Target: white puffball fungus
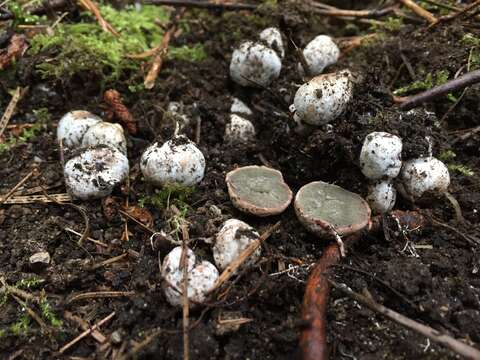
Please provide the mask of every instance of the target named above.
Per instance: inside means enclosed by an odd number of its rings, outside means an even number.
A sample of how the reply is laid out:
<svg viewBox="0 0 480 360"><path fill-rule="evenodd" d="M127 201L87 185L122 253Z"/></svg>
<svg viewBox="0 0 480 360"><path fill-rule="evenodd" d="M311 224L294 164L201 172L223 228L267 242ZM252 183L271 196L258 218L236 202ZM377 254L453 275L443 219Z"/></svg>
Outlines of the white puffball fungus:
<svg viewBox="0 0 480 360"><path fill-rule="evenodd" d="M198 184L203 179L205 170L205 159L202 152L198 149L194 143L184 136L178 136L164 143L161 147L157 142L146 149L141 158L140 163L140 168L146 180L157 186L162 186L167 183L176 183L187 186Z"/></svg>
<svg viewBox="0 0 480 360"><path fill-rule="evenodd" d="M90 127L102 121L101 118L87 111L77 110L66 113L59 121L57 129L57 137L59 144L61 141L64 147L71 148L79 147L85 134Z"/></svg>
<svg viewBox="0 0 480 360"><path fill-rule="evenodd" d="M362 172L368 179L375 180L383 178L395 178L400 172L402 164L401 156L402 150L402 140L397 136L384 132L372 132L366 136L361 150L360 159L360 164Z"/></svg>
<svg viewBox="0 0 480 360"><path fill-rule="evenodd" d="M239 48L234 50L230 65L230 75L233 81L243 86L253 86L266 87L279 76L281 69L281 59L274 50L262 44L248 41L241 44Z"/></svg>
<svg viewBox="0 0 480 360"><path fill-rule="evenodd" d="M294 104L295 115L297 119L308 124L319 126L330 122L336 119L345 109L352 96L353 90L352 74L347 70L336 73L320 75L313 78L298 89L295 95Z"/></svg>
<svg viewBox="0 0 480 360"><path fill-rule="evenodd" d="M225 141L232 143L245 143L251 141L255 138L255 128L252 122L240 116L235 114L230 114L230 122L226 125L225 132Z"/></svg>
<svg viewBox="0 0 480 360"><path fill-rule="evenodd" d="M121 125L117 123L110 123L102 121L91 126L83 136L82 145L84 147L94 146L101 145L107 145L116 148L124 154L128 153L127 152L127 147L126 140L123 129Z"/></svg>
<svg viewBox="0 0 480 360"><path fill-rule="evenodd" d="M427 157L425 158L419 158L407 161L403 165L400 177L401 177L401 183L406 196L413 199L418 199L426 192L433 192L441 194L447 192L450 181L450 176L447 166L439 160L433 157Z"/></svg>
<svg viewBox="0 0 480 360"><path fill-rule="evenodd" d="M95 147L86 149L72 158L65 164L64 173L65 180L68 191L75 197L82 199L100 198L109 195L112 191L114 187L122 182L127 178L129 171L129 166L127 157L117 149L107 146L102 145Z"/></svg>
<svg viewBox="0 0 480 360"><path fill-rule="evenodd" d="M202 261L197 263L196 257L192 250L187 248L186 261L186 265L188 273L188 280L187 295L189 300L193 302L189 306L204 302L208 294L213 288L219 276L219 272L213 264L207 261ZM161 271L162 277L165 279L164 290L165 295L169 303L174 306L182 306L182 295L184 270L181 266L182 248L180 246L173 249L163 260Z"/></svg>
<svg viewBox="0 0 480 360"><path fill-rule="evenodd" d="M276 51L280 58L283 58L285 54L282 37L280 32L278 28L272 27L264 29L259 36L260 40L262 40L271 48Z"/></svg>
<svg viewBox="0 0 480 360"><path fill-rule="evenodd" d="M213 247L213 257L218 268L222 270L226 268L232 261L236 260L243 251L254 241L259 238L259 234L251 226L244 222L236 219L228 219L222 226L216 236L215 243ZM260 256L261 252L261 248L258 248L245 263L245 266L249 266L256 262Z"/></svg>
<svg viewBox="0 0 480 360"><path fill-rule="evenodd" d="M336 63L340 54L340 50L330 36L324 35L319 35L306 45L305 49L303 50L303 54L309 69L310 73L309 75L313 76L321 74L326 67ZM299 69L303 75L303 70L302 64L299 64Z"/></svg>
<svg viewBox="0 0 480 360"><path fill-rule="evenodd" d="M372 211L378 214L386 213L392 210L395 204L396 200L396 190L391 181L387 180L383 180L369 186L369 190L368 195L366 199Z"/></svg>
<svg viewBox="0 0 480 360"><path fill-rule="evenodd" d="M249 116L253 115L253 113L251 109L242 101L237 98L233 98L233 100L230 108L230 112L234 114L245 115Z"/></svg>

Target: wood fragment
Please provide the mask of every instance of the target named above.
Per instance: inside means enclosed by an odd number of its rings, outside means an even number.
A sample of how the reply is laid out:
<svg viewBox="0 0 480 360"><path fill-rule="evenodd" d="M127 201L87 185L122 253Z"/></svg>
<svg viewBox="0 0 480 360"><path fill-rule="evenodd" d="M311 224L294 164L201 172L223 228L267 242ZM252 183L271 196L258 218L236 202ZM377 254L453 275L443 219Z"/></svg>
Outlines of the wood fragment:
<svg viewBox="0 0 480 360"><path fill-rule="evenodd" d="M380 314L393 321L428 338L433 341L438 343L448 348L458 354L468 359L480 359L480 351L450 336L428 326L420 323L386 307L374 301L373 298L365 296L355 292L344 284L340 284L328 278L329 283L344 294L362 304L375 312Z"/></svg>
<svg viewBox="0 0 480 360"><path fill-rule="evenodd" d="M258 239L254 241L246 248L241 252L237 259L231 262L220 275L217 281L212 290L213 291L217 289L228 280L245 261L249 259L252 254L261 246L263 242L271 236L280 226L281 222L279 221L273 225L268 228Z"/></svg>
<svg viewBox="0 0 480 360"><path fill-rule="evenodd" d="M100 11L94 2L90 0L78 0L82 7L86 10L90 12L94 15L102 29L106 32L108 32L115 36L119 36L120 35L103 17L100 12Z"/></svg>
<svg viewBox="0 0 480 360"><path fill-rule="evenodd" d="M0 52L0 71L6 68L15 61L17 60L24 54L28 47L25 35L15 34L11 38L8 46L6 51Z"/></svg>
<svg viewBox="0 0 480 360"><path fill-rule="evenodd" d="M69 300L68 298L67 303L72 303L76 301L95 298L108 298L125 297L129 297L135 295L135 291L99 291L97 292L88 292L79 294L72 296Z"/></svg>
<svg viewBox="0 0 480 360"><path fill-rule="evenodd" d="M6 194L0 198L0 204L2 204L6 202L16 191L34 175L39 173L38 172L36 168L31 171L22 179Z"/></svg>
<svg viewBox="0 0 480 360"><path fill-rule="evenodd" d="M396 0L398 1L408 8L413 12L426 20L431 24L435 24L437 22L437 18L431 13L417 4L412 0Z"/></svg>
<svg viewBox="0 0 480 360"><path fill-rule="evenodd" d="M154 86L159 73L161 69L163 64L163 60L168 50L169 43L172 36L176 29L174 24L164 35L162 39L161 43L157 50L157 54L154 59L148 72L144 80L144 87L147 89L152 89Z"/></svg>
<svg viewBox="0 0 480 360"><path fill-rule="evenodd" d="M403 111L407 111L424 103L430 101L454 91L462 89L466 87L480 82L480 70L474 70L440 85L415 95L404 97L394 97L394 101L400 104L399 108Z"/></svg>
<svg viewBox="0 0 480 360"><path fill-rule="evenodd" d="M87 330L91 327L90 326L87 322L80 317L71 313L70 311L65 311L64 316L66 319L71 321L79 325L82 330ZM91 336L98 342L101 344L105 343L108 339L98 330L96 329L91 332Z"/></svg>
<svg viewBox="0 0 480 360"><path fill-rule="evenodd" d="M16 196L12 196L5 201L4 204L20 204L43 203L49 203L54 202L63 204L72 200L69 194L65 193L61 193L59 194L50 194L48 197L44 195L34 195Z"/></svg>
<svg viewBox="0 0 480 360"><path fill-rule="evenodd" d="M214 3L206 1L188 0L148 0L144 3L155 5L166 5L180 7L186 7L201 8L210 9L235 11L236 10L255 10L257 7L257 5L251 4L229 3Z"/></svg>
<svg viewBox="0 0 480 360"><path fill-rule="evenodd" d="M40 316L35 313L27 304L26 302L25 302L15 295L11 293L10 296L21 306L27 311L28 315L34 319L39 325L43 331L48 331L48 325L42 320Z"/></svg>
<svg viewBox="0 0 480 360"><path fill-rule="evenodd" d="M448 22L446 21L451 21L472 10L480 5L480 0L477 0L459 10L450 14L440 17L437 22L433 23L429 26L429 29L438 24Z"/></svg>
<svg viewBox="0 0 480 360"><path fill-rule="evenodd" d="M94 270L101 267L117 262L122 260L127 257L129 256L128 252L127 252L117 256L116 256L101 262L96 264L92 265L91 270Z"/></svg>
<svg viewBox="0 0 480 360"><path fill-rule="evenodd" d="M0 137L1 137L7 125L14 113L18 102L28 89L26 88L17 87L1 119L0 120Z"/></svg>
<svg viewBox="0 0 480 360"><path fill-rule="evenodd" d="M74 345L87 336L93 331L97 329L102 325L109 321L109 320L115 316L115 312L112 312L111 314L101 320L90 328L86 330L71 341L62 347L59 351L62 354Z"/></svg>

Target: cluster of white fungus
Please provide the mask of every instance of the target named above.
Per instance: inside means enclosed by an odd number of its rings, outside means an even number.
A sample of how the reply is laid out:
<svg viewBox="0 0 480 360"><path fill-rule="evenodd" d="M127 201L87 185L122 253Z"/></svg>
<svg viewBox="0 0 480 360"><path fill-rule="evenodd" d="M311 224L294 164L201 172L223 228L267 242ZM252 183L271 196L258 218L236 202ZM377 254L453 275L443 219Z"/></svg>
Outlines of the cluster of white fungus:
<svg viewBox="0 0 480 360"><path fill-rule="evenodd" d="M331 37L326 35L319 35L306 45L303 51L303 55L309 70L309 75L314 76L321 74L326 67L336 63L340 55L340 50ZM298 66L301 73L304 74L303 64L299 63Z"/></svg>

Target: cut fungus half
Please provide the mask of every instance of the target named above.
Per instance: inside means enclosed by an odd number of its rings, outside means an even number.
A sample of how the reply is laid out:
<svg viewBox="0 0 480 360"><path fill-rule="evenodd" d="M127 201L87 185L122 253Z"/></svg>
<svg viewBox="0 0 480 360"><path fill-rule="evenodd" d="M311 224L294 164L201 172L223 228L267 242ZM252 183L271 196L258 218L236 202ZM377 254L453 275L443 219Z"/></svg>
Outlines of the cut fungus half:
<svg viewBox="0 0 480 360"><path fill-rule="evenodd" d="M297 216L302 224L311 232L321 237L349 235L361 230L367 226L370 222L370 209L366 201L356 194L346 190L336 185L329 184L321 181L316 181L303 186L298 192L296 196L294 205Z"/></svg>
<svg viewBox="0 0 480 360"><path fill-rule="evenodd" d="M289 205L292 199L292 192L284 180L280 171L263 166L247 166L233 170L226 175L226 181L230 198L234 206L241 211L261 217L275 215L282 213Z"/></svg>

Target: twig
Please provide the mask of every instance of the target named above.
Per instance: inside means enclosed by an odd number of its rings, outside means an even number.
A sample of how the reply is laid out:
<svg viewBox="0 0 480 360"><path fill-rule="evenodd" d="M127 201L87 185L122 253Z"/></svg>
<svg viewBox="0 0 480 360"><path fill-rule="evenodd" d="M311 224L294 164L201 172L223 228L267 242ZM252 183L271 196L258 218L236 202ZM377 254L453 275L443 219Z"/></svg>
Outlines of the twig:
<svg viewBox="0 0 480 360"><path fill-rule="evenodd" d="M430 101L434 99L449 93L466 87L480 82L480 70L476 70L467 73L455 79L453 79L441 85L432 88L428 90L418 94L412 96L406 97L396 97L394 100L397 102L401 103L400 110L405 111L409 110L418 106L425 102Z"/></svg>
<svg viewBox="0 0 480 360"><path fill-rule="evenodd" d="M115 312L112 312L112 313L103 319L101 320L90 328L86 330L71 341L62 347L58 352L63 353L78 342L87 336L93 331L100 327L102 325L109 321L109 320L115 316Z"/></svg>
<svg viewBox="0 0 480 360"><path fill-rule="evenodd" d="M22 89L21 87L17 87L0 121L0 137L1 137L16 108L18 102L24 94L26 92L26 88Z"/></svg>
<svg viewBox="0 0 480 360"><path fill-rule="evenodd" d="M106 298L125 297L129 297L135 295L135 291L101 291L97 292L88 292L80 294L75 295L68 300L67 303L72 303L76 301L94 298Z"/></svg>
<svg viewBox="0 0 480 360"><path fill-rule="evenodd" d="M203 1L174 0L148 0L144 3L155 5L167 5L181 7L191 7L211 9L226 10L233 10L231 11L240 10L255 10L257 7L257 5L250 4L230 3L215 3Z"/></svg>
<svg viewBox="0 0 480 360"><path fill-rule="evenodd" d="M48 330L48 327L46 323L42 320L40 316L39 316L23 301L13 294L10 294L15 301L26 310L30 317L31 317L39 324L43 331Z"/></svg>
<svg viewBox="0 0 480 360"><path fill-rule="evenodd" d="M118 212L133 221L145 230L151 234L156 234L156 232L152 229L148 227L144 224L131 215L124 211L119 209Z"/></svg>
<svg viewBox="0 0 480 360"><path fill-rule="evenodd" d="M396 0L398 1L408 8L413 12L419 16L427 20L430 24L435 24L437 21L436 17L431 13L420 6L413 1L411 0Z"/></svg>
<svg viewBox="0 0 480 360"><path fill-rule="evenodd" d="M0 204L2 204L6 202L17 190L35 174L39 174L38 173L37 169L34 169L31 171L21 180L5 195L0 198Z"/></svg>
<svg viewBox="0 0 480 360"><path fill-rule="evenodd" d="M26 301L38 303L39 299L35 296L25 291L14 286L8 285L4 277L0 277L0 282L8 293L14 294L22 298Z"/></svg>
<svg viewBox="0 0 480 360"><path fill-rule="evenodd" d="M108 248L108 245L100 241L94 239L90 237L86 237L85 239L97 245L101 246L105 248ZM76 235L80 237L82 236L82 234L70 228L66 227L64 230L71 233Z"/></svg>
<svg viewBox="0 0 480 360"><path fill-rule="evenodd" d="M465 220L462 214L462 211L459 203L455 197L451 194L449 192L445 192L444 195L451 204L455 212L456 219L458 223L463 224L465 224Z"/></svg>
<svg viewBox="0 0 480 360"><path fill-rule="evenodd" d="M70 312L69 311L65 311L64 316L67 320L69 320L78 324L82 330L86 330L90 328L90 325L84 320L78 316L74 315ZM92 330L91 335L95 340L101 344L105 343L108 339L98 330Z"/></svg>
<svg viewBox="0 0 480 360"><path fill-rule="evenodd" d="M154 86L159 73L161 69L163 64L163 60L168 50L169 43L172 36L176 29L174 24L164 35L161 43L158 49L157 55L156 55L148 72L144 80L144 85L146 89L152 89Z"/></svg>
<svg viewBox="0 0 480 360"><path fill-rule="evenodd" d="M279 221L273 225L268 228L258 239L254 241L246 248L241 252L237 259L231 262L220 275L217 281L212 290L212 291L217 289L230 278L243 263L261 246L264 241L280 227L281 222Z"/></svg>
<svg viewBox="0 0 480 360"><path fill-rule="evenodd" d="M403 326L425 336L431 340L440 344L450 349L456 353L468 359L480 359L480 351L446 334L442 334L441 332L407 317L376 302L371 298L355 292L344 284L340 284L328 278L328 282L334 287L346 295L374 311Z"/></svg>
<svg viewBox="0 0 480 360"><path fill-rule="evenodd" d="M182 248L181 261L180 265L183 270L182 289L182 310L183 340L183 360L189 360L189 309L188 286L188 271L187 258L188 250L187 245L189 238L188 228L186 224L182 224Z"/></svg>
<svg viewBox="0 0 480 360"><path fill-rule="evenodd" d="M310 4L315 8L314 11L315 13L327 16L338 17L366 18L372 18L381 17L386 15L393 11L394 6L390 6L382 9L366 10L354 10L342 9L327 5L312 1Z"/></svg>
<svg viewBox="0 0 480 360"><path fill-rule="evenodd" d="M48 203L53 202L61 204L72 200L69 194L63 193L58 194L50 194L48 197L44 195L34 195L16 196L12 196L3 203L5 204L20 204L43 203Z"/></svg>
<svg viewBox="0 0 480 360"><path fill-rule="evenodd" d="M94 15L97 20L97 21L103 30L110 33L115 36L119 36L120 34L104 19L99 10L97 6L90 0L78 0L82 6L83 7Z"/></svg>
<svg viewBox="0 0 480 360"><path fill-rule="evenodd" d="M92 265L91 270L94 270L101 267L117 262L124 259L125 258L129 256L128 252L127 252L117 256L116 256L101 262L96 264Z"/></svg>
<svg viewBox="0 0 480 360"><path fill-rule="evenodd" d="M476 0L462 9L450 14L440 17L437 22L429 26L429 29L438 24L441 23L445 22L450 21L462 15L480 5L480 0Z"/></svg>

